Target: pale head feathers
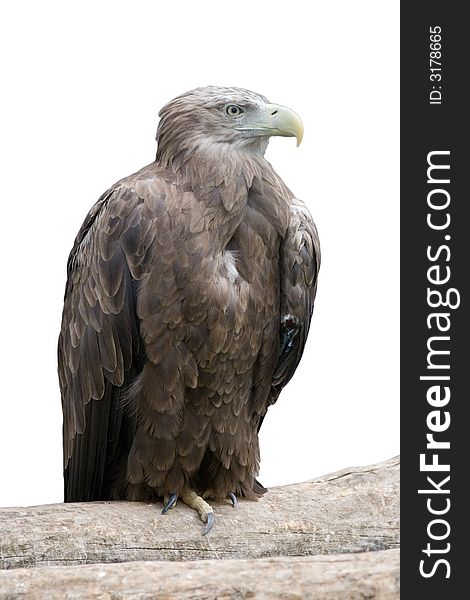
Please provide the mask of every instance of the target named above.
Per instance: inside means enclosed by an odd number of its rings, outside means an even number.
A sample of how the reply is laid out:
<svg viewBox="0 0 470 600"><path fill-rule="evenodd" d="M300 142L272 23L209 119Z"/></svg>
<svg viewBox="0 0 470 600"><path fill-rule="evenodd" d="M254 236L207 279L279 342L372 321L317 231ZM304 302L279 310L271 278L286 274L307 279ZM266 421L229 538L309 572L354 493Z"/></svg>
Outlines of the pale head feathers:
<svg viewBox="0 0 470 600"><path fill-rule="evenodd" d="M238 121L248 116L257 115L268 102L264 96L242 88L230 87L209 86L194 89L179 96L167 103L159 112L160 119L156 137L158 144L156 161L162 166L177 170L196 154L203 154L206 159L222 157L229 159L235 153L243 153L263 155L268 143L268 136L260 136L252 137L236 129L237 119L227 114L227 107L234 105L242 107L244 113Z"/></svg>

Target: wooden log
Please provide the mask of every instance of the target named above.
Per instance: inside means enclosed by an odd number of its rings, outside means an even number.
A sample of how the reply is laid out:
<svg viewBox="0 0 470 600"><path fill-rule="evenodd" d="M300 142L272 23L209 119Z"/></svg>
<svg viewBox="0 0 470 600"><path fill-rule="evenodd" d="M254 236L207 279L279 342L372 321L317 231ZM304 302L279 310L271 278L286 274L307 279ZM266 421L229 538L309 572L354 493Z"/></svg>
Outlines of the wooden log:
<svg viewBox="0 0 470 600"><path fill-rule="evenodd" d="M194 511L180 503L166 515L161 516L161 505L123 502L105 502L47 505L25 508L0 508L0 569L24 567L141 561L216 559L241 559L280 556L300 556L351 553L399 547L399 458L394 459L369 467L347 469L303 483L271 489L259 502L240 501L235 509L228 503L213 503L216 519L215 527L209 535L202 536L202 525Z"/></svg>
<svg viewBox="0 0 470 600"><path fill-rule="evenodd" d="M326 600L352 600L369 599L394 600L399 598L399 550L387 550L374 552L330 556L271 558L243 560L172 562L141 562L24 569L16 569L0 572L0 600L28 598L54 600L111 599L142 600L146 599L242 600L255 598L259 600L303 600L307 599Z"/></svg>

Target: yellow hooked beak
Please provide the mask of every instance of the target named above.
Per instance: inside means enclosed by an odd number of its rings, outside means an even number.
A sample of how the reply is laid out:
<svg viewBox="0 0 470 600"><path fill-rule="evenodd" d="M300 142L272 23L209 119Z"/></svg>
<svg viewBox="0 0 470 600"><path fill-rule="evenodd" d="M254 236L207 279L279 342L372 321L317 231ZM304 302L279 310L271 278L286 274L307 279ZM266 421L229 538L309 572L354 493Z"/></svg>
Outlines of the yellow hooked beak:
<svg viewBox="0 0 470 600"><path fill-rule="evenodd" d="M251 134L262 136L273 136L296 137L297 141L297 146L299 146L302 140L304 131L302 122L299 116L292 110L286 107L275 104L267 104L263 107L261 117L258 113L255 123L246 123L242 126L234 128L241 131L250 131Z"/></svg>
<svg viewBox="0 0 470 600"><path fill-rule="evenodd" d="M296 137L297 142L297 146L299 146L302 140L304 130L302 122L299 116L292 110L284 106L273 104L268 104L266 107L266 126L270 131L269 135L289 137Z"/></svg>

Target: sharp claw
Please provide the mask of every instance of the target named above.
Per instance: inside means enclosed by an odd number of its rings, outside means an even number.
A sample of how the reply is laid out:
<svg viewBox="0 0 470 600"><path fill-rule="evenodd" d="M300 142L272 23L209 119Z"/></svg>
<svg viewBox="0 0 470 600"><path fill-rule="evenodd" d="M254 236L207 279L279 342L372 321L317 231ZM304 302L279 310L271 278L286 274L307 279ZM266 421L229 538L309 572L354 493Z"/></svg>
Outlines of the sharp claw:
<svg viewBox="0 0 470 600"><path fill-rule="evenodd" d="M203 532L202 535L205 535L209 533L213 527L215 520L214 513L212 512L208 512L207 515L207 522Z"/></svg>
<svg viewBox="0 0 470 600"><path fill-rule="evenodd" d="M166 514L175 504L178 498L178 495L173 493L169 496L168 500L164 506L163 511L162 509L162 514Z"/></svg>
<svg viewBox="0 0 470 600"><path fill-rule="evenodd" d="M232 503L232 507L235 508L237 504L237 499L234 493L230 492L228 495Z"/></svg>

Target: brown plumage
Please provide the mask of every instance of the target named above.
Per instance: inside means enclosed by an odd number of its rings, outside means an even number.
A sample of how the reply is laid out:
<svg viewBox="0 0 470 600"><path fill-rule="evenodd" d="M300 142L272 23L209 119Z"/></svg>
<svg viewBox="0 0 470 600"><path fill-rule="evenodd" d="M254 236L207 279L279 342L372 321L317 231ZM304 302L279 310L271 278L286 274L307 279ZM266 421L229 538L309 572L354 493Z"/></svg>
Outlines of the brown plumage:
<svg viewBox="0 0 470 600"><path fill-rule="evenodd" d="M319 266L319 242L308 208L291 193L263 156L270 135L301 136L301 123L293 111L268 103L264 97L239 88L202 87L177 98L163 108L157 134L158 147L156 161L115 184L91 209L78 234L68 262L68 275L59 345L59 373L63 410L65 500L144 499L180 494L187 488L216 499L232 493L255 499L266 490L255 480L259 467L258 432L267 410L292 376L301 358L310 324Z"/></svg>

